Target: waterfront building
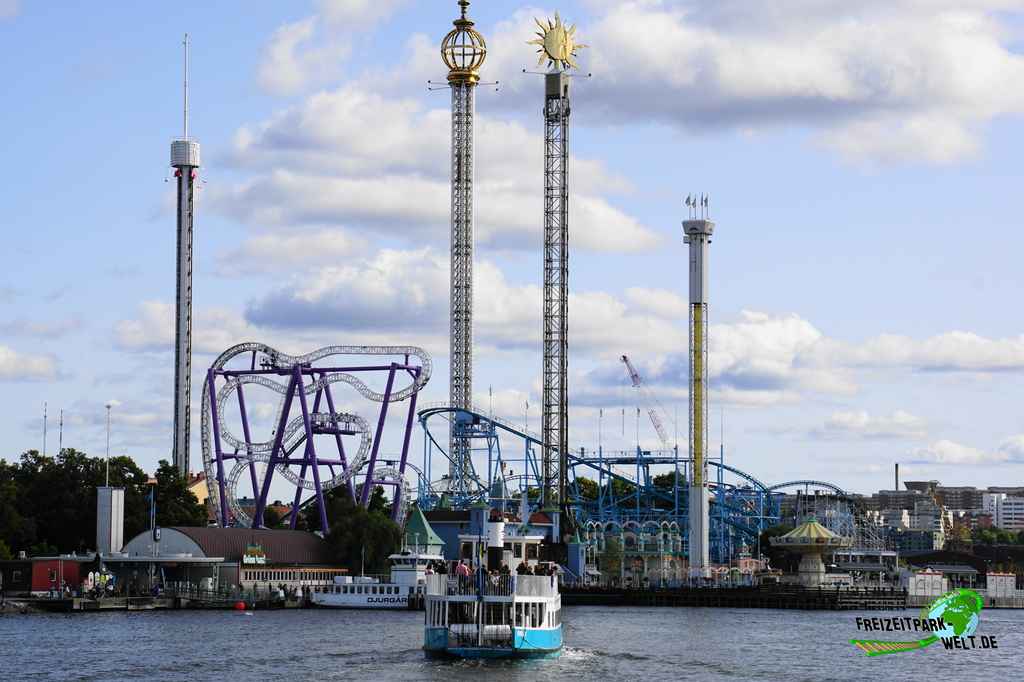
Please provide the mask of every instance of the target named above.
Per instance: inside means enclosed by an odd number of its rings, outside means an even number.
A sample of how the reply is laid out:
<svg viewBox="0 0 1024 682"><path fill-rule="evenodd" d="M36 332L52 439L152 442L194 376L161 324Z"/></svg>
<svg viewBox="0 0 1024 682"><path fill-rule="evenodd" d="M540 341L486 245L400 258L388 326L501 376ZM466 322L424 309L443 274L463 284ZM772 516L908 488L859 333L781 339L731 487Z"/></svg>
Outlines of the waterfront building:
<svg viewBox="0 0 1024 682"><path fill-rule="evenodd" d="M347 574L347 570L331 562L326 543L317 535L303 531L239 528L190 527L161 528L157 539L151 531L141 533L127 543L122 552L103 557L106 565L128 589L137 592L148 592L157 585L184 590L276 589L281 585L297 590L331 584L335 576Z"/></svg>
<svg viewBox="0 0 1024 682"><path fill-rule="evenodd" d="M85 555L70 554L54 556L22 557L14 560L0 561L0 585L7 596L59 596L66 588L72 591L77 590L86 571L82 566L95 561L95 554Z"/></svg>

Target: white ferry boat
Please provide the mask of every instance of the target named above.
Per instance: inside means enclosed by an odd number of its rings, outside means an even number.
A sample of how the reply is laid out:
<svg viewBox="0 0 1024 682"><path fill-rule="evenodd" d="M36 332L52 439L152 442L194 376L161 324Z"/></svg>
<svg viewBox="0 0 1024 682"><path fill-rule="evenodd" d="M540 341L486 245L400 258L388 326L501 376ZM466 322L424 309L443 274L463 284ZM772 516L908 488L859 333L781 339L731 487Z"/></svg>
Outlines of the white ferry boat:
<svg viewBox="0 0 1024 682"><path fill-rule="evenodd" d="M558 656L562 647L561 604L557 571L552 563L546 564L552 575L509 574L509 560L517 555L524 558L515 568L537 570L539 563L525 559L537 555L544 536L529 534L526 524L506 530L504 520L488 521L479 508L479 515L473 524L476 534L459 534L460 546L470 558L470 576L459 576L456 572L426 576L424 652L431 657L486 658L525 658Z"/></svg>
<svg viewBox="0 0 1024 682"><path fill-rule="evenodd" d="M310 597L314 606L329 608L372 609L408 609L422 601L425 589L427 567L435 562L444 562L442 554L403 551L389 556L391 567L390 580L386 581L374 576L336 576L332 585L315 588Z"/></svg>
<svg viewBox="0 0 1024 682"><path fill-rule="evenodd" d="M464 658L526 658L558 656L562 647L561 602L557 576L506 575L492 576L479 573L475 576L429 575L426 581L424 650L428 656L440 656Z"/></svg>

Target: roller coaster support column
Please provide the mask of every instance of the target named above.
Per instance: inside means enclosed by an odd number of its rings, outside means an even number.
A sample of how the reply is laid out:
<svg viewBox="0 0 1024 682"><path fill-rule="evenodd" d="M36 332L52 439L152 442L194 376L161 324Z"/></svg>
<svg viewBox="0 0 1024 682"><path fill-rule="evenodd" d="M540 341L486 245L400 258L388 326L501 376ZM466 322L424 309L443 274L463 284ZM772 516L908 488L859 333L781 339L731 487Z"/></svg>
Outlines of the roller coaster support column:
<svg viewBox="0 0 1024 682"><path fill-rule="evenodd" d="M382 403L370 457L360 496L360 504L364 507L368 506L373 480L373 475L391 394L398 365L395 363L391 363L383 401Z"/></svg>
<svg viewBox="0 0 1024 682"><path fill-rule="evenodd" d="M404 475L407 459L414 417L415 417L418 392L411 394L402 449L399 470ZM404 525L404 519L400 519L399 517L402 506L402 496L405 492L401 484L395 487L392 509L392 520L400 525ZM420 370L417 369L412 371L414 380L419 377Z"/></svg>

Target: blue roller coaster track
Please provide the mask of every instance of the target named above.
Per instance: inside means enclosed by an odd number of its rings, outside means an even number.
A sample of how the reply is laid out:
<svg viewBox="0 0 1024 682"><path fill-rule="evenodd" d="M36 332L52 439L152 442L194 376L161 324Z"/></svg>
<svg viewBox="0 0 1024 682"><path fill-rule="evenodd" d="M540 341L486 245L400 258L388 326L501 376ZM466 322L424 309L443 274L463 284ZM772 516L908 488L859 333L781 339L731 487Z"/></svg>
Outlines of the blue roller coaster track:
<svg viewBox="0 0 1024 682"><path fill-rule="evenodd" d="M420 505L427 510L443 503L455 508L466 508L478 501L515 508L525 491L533 503L540 488L540 436L521 426L477 410L469 411L444 405L429 405L417 412L424 436L422 471L417 489ZM570 502L579 528L671 527L680 529L684 545L688 526L686 473L690 461L675 451L588 451L583 448L568 454ZM710 527L712 558L719 562L727 561L745 547L753 551L763 530L780 522L780 501L783 489L797 487L824 489L843 496L843 489L825 481L801 480L769 485L749 473L725 463L722 457L709 461L712 470ZM449 428L470 441L472 455L465 471L433 481L429 477L435 456L441 470L448 471L447 432Z"/></svg>

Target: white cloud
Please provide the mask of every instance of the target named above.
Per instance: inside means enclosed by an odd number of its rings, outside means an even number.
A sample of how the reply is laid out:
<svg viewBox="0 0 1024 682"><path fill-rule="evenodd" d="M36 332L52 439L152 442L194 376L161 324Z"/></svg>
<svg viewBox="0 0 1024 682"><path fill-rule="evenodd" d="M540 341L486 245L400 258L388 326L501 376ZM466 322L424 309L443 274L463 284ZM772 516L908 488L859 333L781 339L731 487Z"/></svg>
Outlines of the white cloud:
<svg viewBox="0 0 1024 682"><path fill-rule="evenodd" d="M140 304L138 318L118 322L115 327L115 343L122 349L132 351L163 351L173 348L174 342L175 312L173 304L157 301L147 301ZM204 353L218 353L239 342L251 340L254 336L252 328L236 313L219 309L194 310L192 345L195 352Z"/></svg>
<svg viewBox="0 0 1024 682"><path fill-rule="evenodd" d="M6 345L0 345L0 381L18 381L51 380L57 378L58 372L56 359L50 355L33 354L20 352Z"/></svg>
<svg viewBox="0 0 1024 682"><path fill-rule="evenodd" d="M315 5L319 14L329 23L350 31L357 29L366 29L388 18L411 1L409 0L316 0Z"/></svg>
<svg viewBox="0 0 1024 682"><path fill-rule="evenodd" d="M948 440L939 440L925 447L913 450L911 454L914 462L923 463L950 464L952 465L993 463L1006 462L1009 458L1005 452L986 452Z"/></svg>
<svg viewBox="0 0 1024 682"><path fill-rule="evenodd" d="M729 127L748 131L784 125L809 129L818 143L856 161L949 163L978 153L983 126L1001 115L1024 113L1024 96L1014 84L1024 75L1024 58L1012 48L1013 38L1007 27L1021 3L1010 0L959 2L952 0L876 0L852 3L835 0L799 0L783 3L742 0L619 1L590 3L595 17L581 23L578 34L591 48L581 51L582 71L596 75L575 91L578 112L589 121L618 125L638 121L666 123L687 130ZM501 106L525 110L536 106L536 82L517 76L529 54L524 45L534 31L532 17L546 12L523 8L493 27L482 27L490 45L483 76L503 81ZM402 84L424 80L438 65L434 40L420 39L411 42L411 55Z"/></svg>
<svg viewBox="0 0 1024 682"><path fill-rule="evenodd" d="M337 229L326 229L317 231L282 234L267 233L255 235L245 240L239 248L222 254L218 258L217 272L226 275L262 274L275 270L300 269L334 262L360 255L366 249L366 241L346 231Z"/></svg>
<svg viewBox="0 0 1024 682"><path fill-rule="evenodd" d="M450 115L446 109L426 109L411 99L387 99L350 85L335 91L318 93L257 125L244 127L236 134L233 162L256 173L234 187L211 193L214 208L243 222L276 229L293 229L297 226L366 226L385 236L434 245L447 244L450 217L448 151ZM540 136L518 123L499 121L481 115L477 120L475 193L476 243L501 248L539 248L542 238L542 195L540 181L544 150ZM575 191L570 199L570 238L574 248L615 252L648 250L660 243L656 234L610 202L604 194L631 192L631 184L597 161L573 158L571 168Z"/></svg>
<svg viewBox="0 0 1024 682"><path fill-rule="evenodd" d="M820 362L836 362L853 367L901 367L919 371L940 372L965 372L988 373L1024 370L1024 335L1009 338L991 339L969 331L951 331L920 340L900 335L884 334L872 338L861 344L830 342L815 349L817 358Z"/></svg>
<svg viewBox="0 0 1024 682"><path fill-rule="evenodd" d="M826 439L886 439L925 438L927 423L923 418L898 409L889 415L872 415L865 411L835 411L826 421L822 427L812 430L811 436Z"/></svg>
<svg viewBox="0 0 1024 682"><path fill-rule="evenodd" d="M274 94L287 95L295 94L309 87L329 82L337 78L342 64L350 55L353 43L359 35L390 16L400 7L407 4L407 0L317 0L316 5L317 13L295 22L282 25L274 32L264 50L263 59L258 71L258 80L264 89Z"/></svg>
<svg viewBox="0 0 1024 682"><path fill-rule="evenodd" d="M1010 437L1004 440L999 446L998 451L1001 455L1005 456L1008 461L1015 462L1024 462L1024 434L1018 434Z"/></svg>
<svg viewBox="0 0 1024 682"><path fill-rule="evenodd" d="M299 21L281 26L275 32L266 47L258 75L260 85L270 92L277 94L295 94L311 83L318 83L330 78L332 73L336 73L340 64L349 53L348 45L334 42L321 46L310 45L317 33L318 17L312 16Z"/></svg>
<svg viewBox="0 0 1024 682"><path fill-rule="evenodd" d="M70 333L77 331L83 326L81 320L74 318L52 321L39 321L20 318L6 322L0 323L0 333L12 336L34 337L42 339L63 337Z"/></svg>

